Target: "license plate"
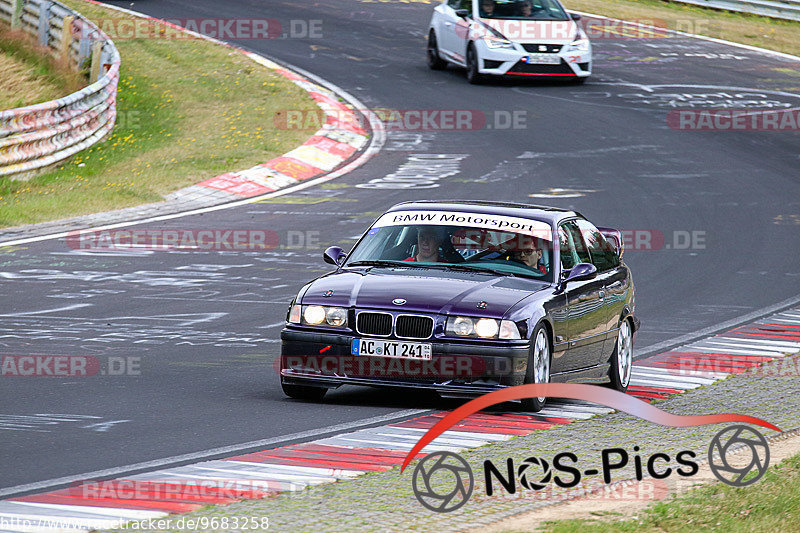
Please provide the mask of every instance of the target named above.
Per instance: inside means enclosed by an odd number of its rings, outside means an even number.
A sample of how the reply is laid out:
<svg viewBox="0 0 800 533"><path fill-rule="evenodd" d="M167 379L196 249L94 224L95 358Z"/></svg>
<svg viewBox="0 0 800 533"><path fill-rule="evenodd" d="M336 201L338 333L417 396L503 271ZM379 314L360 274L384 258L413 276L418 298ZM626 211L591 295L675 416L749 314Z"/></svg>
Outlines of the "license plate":
<svg viewBox="0 0 800 533"><path fill-rule="evenodd" d="M523 62L530 64L560 64L561 60L560 56L556 54L548 53L539 53L535 54L531 54L523 58Z"/></svg>
<svg viewBox="0 0 800 533"><path fill-rule="evenodd" d="M356 339L352 339L351 354L355 355L393 357L431 360L431 344L367 339Z"/></svg>

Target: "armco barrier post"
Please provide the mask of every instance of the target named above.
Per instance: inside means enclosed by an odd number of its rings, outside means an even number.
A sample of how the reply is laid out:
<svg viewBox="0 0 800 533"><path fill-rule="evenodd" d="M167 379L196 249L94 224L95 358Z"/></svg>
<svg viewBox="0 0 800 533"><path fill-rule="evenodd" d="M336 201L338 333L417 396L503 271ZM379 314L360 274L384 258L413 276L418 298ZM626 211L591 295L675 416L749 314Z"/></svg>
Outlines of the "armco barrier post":
<svg viewBox="0 0 800 533"><path fill-rule="evenodd" d="M12 0L12 8L11 29L18 29L21 25L21 20L23 5L24 0Z"/></svg>
<svg viewBox="0 0 800 533"><path fill-rule="evenodd" d="M112 46L106 42L101 47L100 66L101 70L98 76L103 76L108 73L113 63L113 55Z"/></svg>
<svg viewBox="0 0 800 533"><path fill-rule="evenodd" d="M50 31L50 16L53 3L50 1L43 1L40 5L39 9L38 30L38 41L41 46L47 47L49 43Z"/></svg>
<svg viewBox="0 0 800 533"><path fill-rule="evenodd" d="M104 46L104 42L97 41L92 44L92 55L90 73L90 83L94 83L99 79L102 62L102 51Z"/></svg>
<svg viewBox="0 0 800 533"><path fill-rule="evenodd" d="M89 57L91 53L93 40L91 36L86 34L88 33L84 27L81 32L79 44L78 64L78 69L82 69L84 65L84 61Z"/></svg>
<svg viewBox="0 0 800 533"><path fill-rule="evenodd" d="M61 59L66 63L69 59L69 52L73 37L72 32L72 28L74 19L74 15L67 15L63 18L62 33L62 38L60 48Z"/></svg>

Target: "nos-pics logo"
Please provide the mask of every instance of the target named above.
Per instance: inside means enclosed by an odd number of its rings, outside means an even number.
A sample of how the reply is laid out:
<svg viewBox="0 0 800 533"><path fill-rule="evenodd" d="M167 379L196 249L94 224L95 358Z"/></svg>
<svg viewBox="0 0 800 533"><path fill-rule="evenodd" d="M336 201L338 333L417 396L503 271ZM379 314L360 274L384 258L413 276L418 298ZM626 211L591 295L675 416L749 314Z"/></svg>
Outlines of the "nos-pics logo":
<svg viewBox="0 0 800 533"><path fill-rule="evenodd" d="M496 480L507 493L515 494L518 482L523 489L538 491L547 487L551 482L563 488L570 488L579 484L583 476L602 475L604 483L611 483L611 472L629 465L630 454L618 447L602 451L602 468L581 470L577 467L578 457L571 453L557 454L552 462L538 457L527 458L515 468L512 458L507 459L505 468L499 468L490 461L483 461L487 496L491 496L494 490L492 481ZM437 512L451 512L465 505L474 491L474 474L469 464L456 453L443 451L429 454L418 464L413 473L412 487L417 500L427 509ZM768 442L761 433L745 425L733 425L717 433L711 442L708 452L709 465L713 474L724 483L739 487L750 485L762 477L769 465L770 456ZM668 454L657 453L645 458L633 453L636 479L642 480L645 472L654 479L664 479L674 473L686 477L696 475L699 469L694 452L686 450L676 453L676 464L671 466Z"/></svg>

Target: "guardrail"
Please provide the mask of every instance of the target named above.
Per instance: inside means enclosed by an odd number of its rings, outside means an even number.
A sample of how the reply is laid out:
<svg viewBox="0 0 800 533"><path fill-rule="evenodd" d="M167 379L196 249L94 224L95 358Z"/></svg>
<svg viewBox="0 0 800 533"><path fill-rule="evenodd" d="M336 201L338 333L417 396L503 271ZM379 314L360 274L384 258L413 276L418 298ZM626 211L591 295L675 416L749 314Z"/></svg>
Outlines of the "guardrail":
<svg viewBox="0 0 800 533"><path fill-rule="evenodd" d="M681 3L696 5L717 9L748 13L782 19L800 21L800 1L794 0L777 0L773 1L769 0L675 0Z"/></svg>
<svg viewBox="0 0 800 533"><path fill-rule="evenodd" d="M100 141L110 133L116 121L116 102L120 63L120 55L110 38L83 16L58 2L49 0L0 0L0 20L9 23L12 29L17 29L36 37L40 45L47 48L52 56L64 61L78 72L89 66L89 86L58 100L0 112L0 176L31 172L56 163Z"/></svg>

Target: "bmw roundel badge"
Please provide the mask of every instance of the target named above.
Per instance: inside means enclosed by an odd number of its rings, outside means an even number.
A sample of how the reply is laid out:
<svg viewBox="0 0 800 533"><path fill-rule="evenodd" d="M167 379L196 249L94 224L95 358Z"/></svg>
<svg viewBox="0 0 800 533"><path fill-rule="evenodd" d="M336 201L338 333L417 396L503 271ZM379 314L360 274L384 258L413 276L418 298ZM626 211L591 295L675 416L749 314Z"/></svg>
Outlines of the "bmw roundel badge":
<svg viewBox="0 0 800 533"><path fill-rule="evenodd" d="M403 305L408 301L405 299L401 298L397 298L392 300L392 303L396 305Z"/></svg>

